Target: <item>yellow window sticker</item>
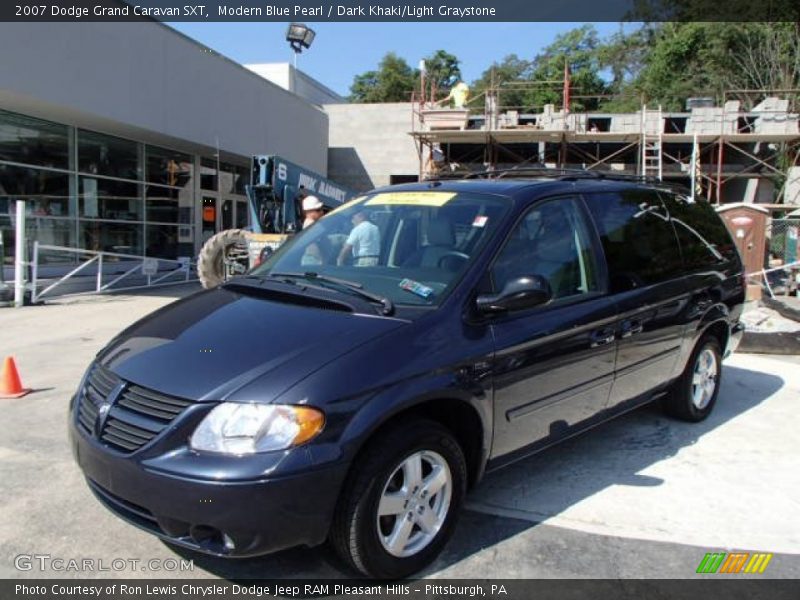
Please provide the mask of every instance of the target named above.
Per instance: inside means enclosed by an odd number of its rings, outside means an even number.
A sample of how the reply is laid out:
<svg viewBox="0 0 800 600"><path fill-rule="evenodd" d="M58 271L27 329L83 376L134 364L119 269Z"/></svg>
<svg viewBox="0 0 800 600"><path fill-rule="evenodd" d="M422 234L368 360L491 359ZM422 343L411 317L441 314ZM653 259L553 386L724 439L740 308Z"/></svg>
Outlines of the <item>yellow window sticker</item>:
<svg viewBox="0 0 800 600"><path fill-rule="evenodd" d="M339 212L361 203L366 199L366 196L360 196L346 202L335 209L326 214L326 216L338 213Z"/></svg>
<svg viewBox="0 0 800 600"><path fill-rule="evenodd" d="M366 202L364 206L371 205L411 205L441 207L457 195L453 192L391 192L377 195Z"/></svg>

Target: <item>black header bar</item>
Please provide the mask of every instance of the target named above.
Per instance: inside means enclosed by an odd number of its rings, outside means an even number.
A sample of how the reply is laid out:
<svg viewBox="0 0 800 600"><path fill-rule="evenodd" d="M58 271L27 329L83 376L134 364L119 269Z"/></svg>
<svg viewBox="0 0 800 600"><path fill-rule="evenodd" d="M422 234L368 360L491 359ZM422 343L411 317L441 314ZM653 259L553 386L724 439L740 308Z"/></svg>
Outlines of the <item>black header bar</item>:
<svg viewBox="0 0 800 600"><path fill-rule="evenodd" d="M211 22L215 21L262 22L424 22L558 22L571 21L594 22L643 21L657 22L674 21L775 21L800 22L800 3L796 0L408 0L96 0L4 0L0 5L0 22L71 21L129 21L142 20Z"/></svg>

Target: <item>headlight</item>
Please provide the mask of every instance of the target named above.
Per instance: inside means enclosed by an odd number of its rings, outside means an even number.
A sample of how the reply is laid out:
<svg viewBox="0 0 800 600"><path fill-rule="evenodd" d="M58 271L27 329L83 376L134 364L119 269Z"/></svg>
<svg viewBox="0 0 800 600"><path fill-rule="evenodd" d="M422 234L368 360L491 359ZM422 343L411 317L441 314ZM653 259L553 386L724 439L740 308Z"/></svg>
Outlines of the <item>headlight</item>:
<svg viewBox="0 0 800 600"><path fill-rule="evenodd" d="M222 403L213 409L196 428L190 440L191 447L196 450L239 455L281 450L304 443L320 432L324 423L324 414L313 408L299 406L235 403Z"/></svg>

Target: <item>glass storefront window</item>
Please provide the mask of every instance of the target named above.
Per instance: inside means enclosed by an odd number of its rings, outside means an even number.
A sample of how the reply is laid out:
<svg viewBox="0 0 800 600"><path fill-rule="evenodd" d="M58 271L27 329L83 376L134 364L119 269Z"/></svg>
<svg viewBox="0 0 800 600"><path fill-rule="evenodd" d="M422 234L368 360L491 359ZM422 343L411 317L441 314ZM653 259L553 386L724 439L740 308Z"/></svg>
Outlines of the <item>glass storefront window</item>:
<svg viewBox="0 0 800 600"><path fill-rule="evenodd" d="M146 224L146 238L147 242L146 255L159 258L176 259L180 256L190 256L194 255L193 246L193 227L189 225L178 226L158 224Z"/></svg>
<svg viewBox="0 0 800 600"><path fill-rule="evenodd" d="M141 196L141 185L139 184L106 179L81 176L79 180L79 192L78 197L79 217L86 218L133 221L143 221L143 208Z"/></svg>
<svg viewBox="0 0 800 600"><path fill-rule="evenodd" d="M60 246L75 247L75 224L73 219L61 219L32 214L27 214L26 219L26 239L31 240L36 240L41 244ZM1 214L0 219L0 231L3 237L4 249L4 261L6 265L12 265L14 260L16 236L16 215ZM40 259L40 264L48 264L52 262L71 262L73 257L56 256L42 252Z"/></svg>
<svg viewBox="0 0 800 600"><path fill-rule="evenodd" d="M34 214L40 216L67 217L71 215L70 204L70 175L46 170L0 164L0 216L16 211L15 204L17 200L25 200L28 204L27 210L29 214Z"/></svg>
<svg viewBox="0 0 800 600"><path fill-rule="evenodd" d="M137 180L141 179L141 171L139 160L138 144L132 141L88 131L78 130L78 167L80 171L90 174Z"/></svg>
<svg viewBox="0 0 800 600"><path fill-rule="evenodd" d="M218 229L217 225L244 227L248 220L245 186L251 178L246 157L230 155L230 162L221 163L213 156L200 157L190 152L180 152L127 139L0 110L0 225L4 238L6 264L13 262L15 209L17 200L26 200L29 239L43 244L138 255L147 254L168 259L195 255L196 246ZM195 195L197 187L204 192Z"/></svg>
<svg viewBox="0 0 800 600"><path fill-rule="evenodd" d="M201 166L200 185L202 190L217 191L218 180L217 171L217 164L216 160L208 158L201 158Z"/></svg>
<svg viewBox="0 0 800 600"><path fill-rule="evenodd" d="M0 111L0 160L54 168L69 169L69 130L67 126L54 123L6 111Z"/></svg>
<svg viewBox="0 0 800 600"><path fill-rule="evenodd" d="M146 156L146 181L151 183L191 189L194 168L192 155L148 145L145 150Z"/></svg>
<svg viewBox="0 0 800 600"><path fill-rule="evenodd" d="M189 225L193 224L193 195L190 190L185 190L149 185L146 188L146 218L147 222L176 223Z"/></svg>
<svg viewBox="0 0 800 600"><path fill-rule="evenodd" d="M247 201L237 200L236 205L237 205L236 212L236 228L246 228L248 225L248 205Z"/></svg>
<svg viewBox="0 0 800 600"><path fill-rule="evenodd" d="M245 185L249 184L249 173L247 167L225 163L220 163L220 191L224 193L229 193L243 195L245 194Z"/></svg>
<svg viewBox="0 0 800 600"><path fill-rule="evenodd" d="M80 220L78 229L79 247L90 250L110 252L125 254L142 255L143 247L143 225L139 224L105 221L88 221Z"/></svg>

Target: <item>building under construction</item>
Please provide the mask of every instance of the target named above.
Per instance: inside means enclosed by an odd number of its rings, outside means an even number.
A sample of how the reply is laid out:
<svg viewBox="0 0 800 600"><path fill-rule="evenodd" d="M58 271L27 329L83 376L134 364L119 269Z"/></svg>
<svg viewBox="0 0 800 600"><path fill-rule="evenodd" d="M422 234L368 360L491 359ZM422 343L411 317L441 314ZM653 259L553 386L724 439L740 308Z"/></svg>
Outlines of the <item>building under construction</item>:
<svg viewBox="0 0 800 600"><path fill-rule="evenodd" d="M690 103L687 112L664 112L659 107L643 106L636 113L570 112L568 99L560 109L546 104L540 112L526 112L499 104L503 89L488 89L461 108L443 108L425 99L412 102L411 134L417 149L420 178L522 167L575 168L651 177L691 187L713 204L742 202L762 205L776 213L800 207L800 132L797 114L792 114L787 97L798 94L795 90L772 93L736 92L719 107L710 99L699 99ZM748 110L744 110L741 98L759 98Z"/></svg>

